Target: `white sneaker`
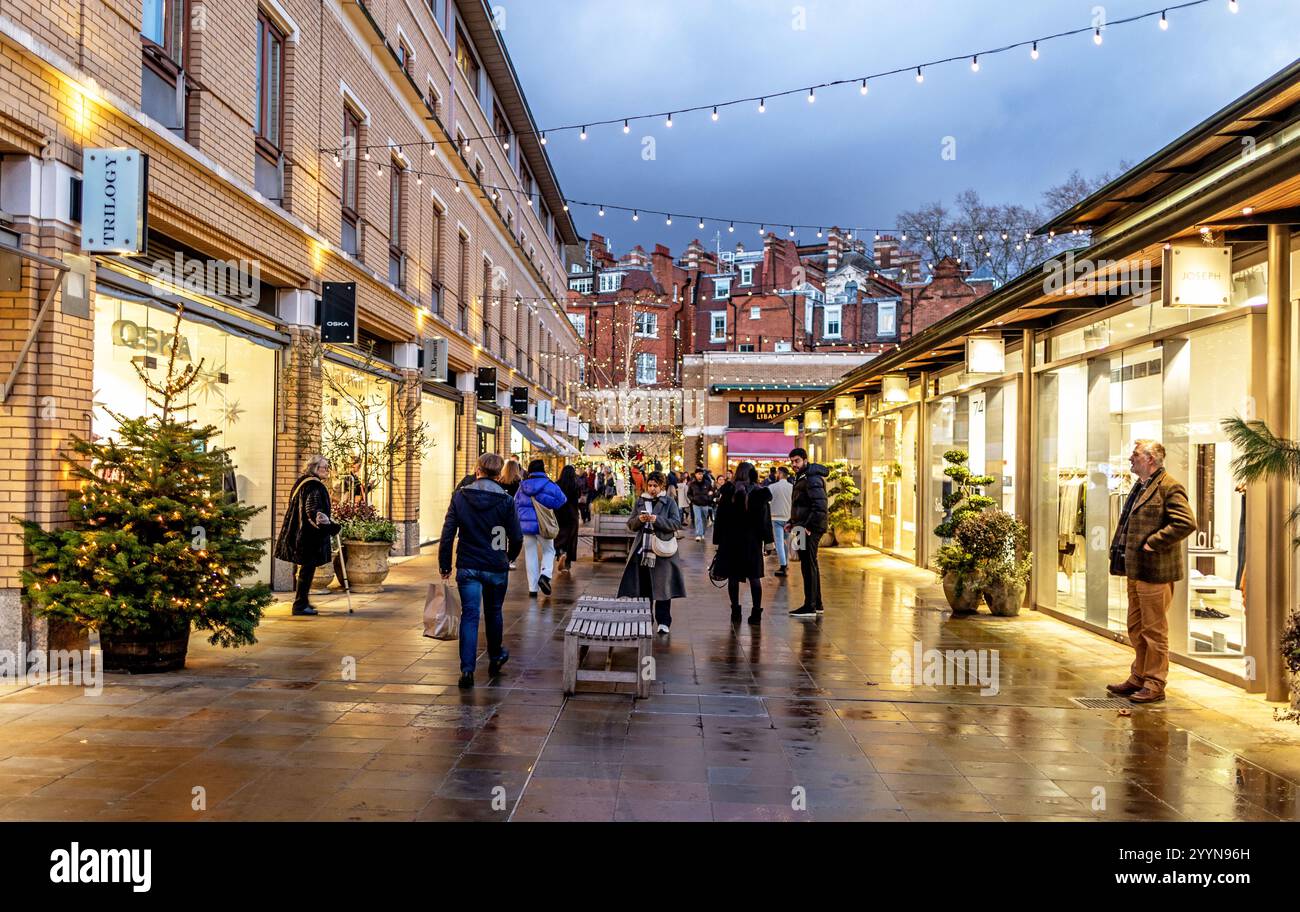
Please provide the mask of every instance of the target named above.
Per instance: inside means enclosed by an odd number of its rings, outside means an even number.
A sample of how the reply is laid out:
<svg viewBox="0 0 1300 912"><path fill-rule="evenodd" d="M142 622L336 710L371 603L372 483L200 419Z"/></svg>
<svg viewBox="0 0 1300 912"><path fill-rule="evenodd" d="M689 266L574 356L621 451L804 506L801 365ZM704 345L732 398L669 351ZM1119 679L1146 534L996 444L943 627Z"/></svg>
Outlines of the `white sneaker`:
<svg viewBox="0 0 1300 912"><path fill-rule="evenodd" d="M657 630L658 633L663 634L670 634L670 629L667 625L659 624Z"/></svg>
<svg viewBox="0 0 1300 912"><path fill-rule="evenodd" d="M696 536L695 539L696 542L703 542L704 540L703 536Z"/></svg>

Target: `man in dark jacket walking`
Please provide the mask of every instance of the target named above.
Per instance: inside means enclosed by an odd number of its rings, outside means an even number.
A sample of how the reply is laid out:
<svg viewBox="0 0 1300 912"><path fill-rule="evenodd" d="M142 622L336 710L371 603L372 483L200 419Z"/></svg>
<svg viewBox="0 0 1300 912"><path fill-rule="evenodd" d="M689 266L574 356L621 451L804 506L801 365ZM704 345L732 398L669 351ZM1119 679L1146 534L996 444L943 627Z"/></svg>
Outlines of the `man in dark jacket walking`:
<svg viewBox="0 0 1300 912"><path fill-rule="evenodd" d="M687 496L693 512L695 532L695 540L699 542L703 541L708 517L708 512L714 503L714 492L712 484L707 479L703 468L697 468L692 479L687 487Z"/></svg>
<svg viewBox="0 0 1300 912"><path fill-rule="evenodd" d="M789 455L797 476L791 494L791 516L786 529L792 532L792 545L799 555L804 591L804 605L788 613L798 619L814 619L823 612L818 555L819 541L827 530L828 516L828 504L825 482L828 472L825 466L809 462L807 451L797 447Z"/></svg>
<svg viewBox="0 0 1300 912"><path fill-rule="evenodd" d="M316 567L330 564L332 559L331 538L342 529L331 520L331 503L327 485L330 472L329 462L323 456L313 455L307 459L303 475L296 481L291 493L289 505L277 539L274 557L296 565L295 597L291 613L296 616L315 616L318 612L309 602L309 595Z"/></svg>
<svg viewBox="0 0 1300 912"><path fill-rule="evenodd" d="M498 454L488 453L480 457L473 482L454 492L446 517L439 545L439 570L444 581L451 577L453 540L459 534L460 542L456 554L456 581L462 608L459 634L461 674L459 687L473 688L476 664L480 609L481 603L486 617L490 678L497 677L510 655L502 646L503 632L502 607L507 588L509 564L517 558L524 541L512 499L496 481L505 463Z"/></svg>

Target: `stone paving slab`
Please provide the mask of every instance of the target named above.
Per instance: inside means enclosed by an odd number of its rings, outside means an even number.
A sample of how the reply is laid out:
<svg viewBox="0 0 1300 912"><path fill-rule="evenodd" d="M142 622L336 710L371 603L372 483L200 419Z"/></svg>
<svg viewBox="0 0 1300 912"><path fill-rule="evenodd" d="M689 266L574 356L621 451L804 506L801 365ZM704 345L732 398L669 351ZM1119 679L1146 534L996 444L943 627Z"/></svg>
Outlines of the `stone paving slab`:
<svg viewBox="0 0 1300 912"><path fill-rule="evenodd" d="M785 617L800 589L797 564L787 580L766 579L763 626L730 625L725 593L704 578L711 546L684 539L679 552L691 596L674 604L673 633L656 641L657 676L649 700L634 701L628 685L592 686L567 699L561 694L562 625L579 594L613 594L623 565L584 560L556 579L553 597L529 600L516 570L506 604L506 643L512 654L504 675L489 682L483 657L473 691L458 690L458 646L421 636L422 593L435 574L433 553L396 561L384 593L353 597L350 616L342 593L321 598L319 618L291 618L285 597L268 610L254 647L224 651L195 636L182 673L135 678L109 674L99 696L65 685L0 691L0 820L241 820L600 821L1272 820L1300 818L1300 727L1272 720L1272 705L1223 683L1175 665L1166 704L1119 713L1076 707L1071 697L1104 696L1103 684L1124 677L1131 654L1118 644L1031 611L1016 618L950 618L932 575L877 554L827 551L823 567L827 613L814 624ZM895 678L895 667L920 642L922 649L997 650L997 693L982 694L979 684L927 684Z"/></svg>

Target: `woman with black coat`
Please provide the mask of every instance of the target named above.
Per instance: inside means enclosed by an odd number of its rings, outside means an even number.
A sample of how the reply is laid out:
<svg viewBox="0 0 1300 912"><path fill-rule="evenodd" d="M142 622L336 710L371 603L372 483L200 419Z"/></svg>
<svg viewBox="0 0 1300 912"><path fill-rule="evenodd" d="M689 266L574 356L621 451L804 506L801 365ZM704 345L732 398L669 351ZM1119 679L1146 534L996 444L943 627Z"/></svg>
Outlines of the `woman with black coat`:
<svg viewBox="0 0 1300 912"><path fill-rule="evenodd" d="M741 580L748 580L752 599L752 610L747 623L757 626L762 621L762 579L765 573L763 554L764 544L773 540L769 510L771 492L758 484L757 472L751 463L745 462L738 467L734 481L725 482L719 491L714 531L714 543L717 547L717 571L728 578L732 623L739 623L742 615L739 593Z"/></svg>
<svg viewBox="0 0 1300 912"><path fill-rule="evenodd" d="M659 472L651 472L646 479L646 491L640 496L627 524L635 536L617 594L619 598L647 598L652 599L658 634L670 634L671 620L671 599L686 597L684 578L676 559L676 535L682 524L681 508L665 494L665 477ZM662 550L669 547L674 553L663 557L655 552L655 539Z"/></svg>
<svg viewBox="0 0 1300 912"><path fill-rule="evenodd" d="M559 476L558 485L566 498L566 503L555 511L559 528L559 532L555 542L556 556L555 572L570 572L572 564L577 558L580 513L579 504L579 491L575 466L566 465Z"/></svg>
<svg viewBox="0 0 1300 912"><path fill-rule="evenodd" d="M331 538L342 530L331 518L331 500L326 482L330 473L329 463L323 456L313 455L307 460L303 474L294 484L286 514L277 538L274 556L278 559L295 565L295 599L292 606L292 614L298 616L315 616L318 612L309 602L309 594L316 567L330 564L332 560Z"/></svg>

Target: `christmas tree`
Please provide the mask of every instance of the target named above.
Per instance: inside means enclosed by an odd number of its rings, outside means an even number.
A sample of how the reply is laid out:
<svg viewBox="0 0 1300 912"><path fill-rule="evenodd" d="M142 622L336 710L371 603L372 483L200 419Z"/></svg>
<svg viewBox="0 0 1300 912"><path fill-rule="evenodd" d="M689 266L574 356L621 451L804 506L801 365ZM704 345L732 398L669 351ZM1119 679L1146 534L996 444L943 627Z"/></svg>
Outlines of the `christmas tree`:
<svg viewBox="0 0 1300 912"><path fill-rule="evenodd" d="M21 521L33 565L21 574L26 595L37 616L62 619L112 635L161 640L187 636L192 628L211 632L210 643L230 647L255 643L254 630L272 595L266 583L241 584L258 569L267 542L243 538L244 527L260 509L245 505L223 490L223 477L231 469L230 450L211 444L219 429L179 418L190 406L181 399L198 378L203 362L176 370L181 314L178 308L165 381L156 382L135 366L160 414L136 418L108 412L119 425L114 438L94 441L72 438L72 473L81 485L67 497L71 527L49 530L32 521Z"/></svg>

